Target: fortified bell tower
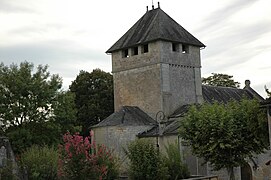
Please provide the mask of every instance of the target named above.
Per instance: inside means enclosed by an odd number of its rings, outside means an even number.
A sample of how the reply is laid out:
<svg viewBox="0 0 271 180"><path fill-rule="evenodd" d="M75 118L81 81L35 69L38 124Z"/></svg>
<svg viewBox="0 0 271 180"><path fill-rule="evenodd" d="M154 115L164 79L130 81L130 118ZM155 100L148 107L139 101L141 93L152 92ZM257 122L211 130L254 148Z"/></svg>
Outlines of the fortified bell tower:
<svg viewBox="0 0 271 180"><path fill-rule="evenodd" d="M114 91L115 111L117 111L123 106L137 106L154 118L158 111L163 111L165 115L169 115L182 105L201 102L202 100L200 48L206 46L188 32L161 9L158 3L158 8L149 10L133 25L106 53L111 53L112 57L112 69L114 81Z"/></svg>

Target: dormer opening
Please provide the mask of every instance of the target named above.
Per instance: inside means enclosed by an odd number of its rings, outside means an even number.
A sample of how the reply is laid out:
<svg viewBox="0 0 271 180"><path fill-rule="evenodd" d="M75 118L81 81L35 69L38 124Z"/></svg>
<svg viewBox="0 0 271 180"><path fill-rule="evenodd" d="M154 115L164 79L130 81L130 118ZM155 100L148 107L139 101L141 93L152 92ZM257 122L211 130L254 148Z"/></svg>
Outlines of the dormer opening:
<svg viewBox="0 0 271 180"><path fill-rule="evenodd" d="M123 51L122 49L122 57L125 58L129 57L129 53L128 49L124 49Z"/></svg>
<svg viewBox="0 0 271 180"><path fill-rule="evenodd" d="M182 44L182 53L184 54L189 53L189 46L184 44Z"/></svg>
<svg viewBox="0 0 271 180"><path fill-rule="evenodd" d="M177 43L172 43L172 51L175 52L179 52L179 44Z"/></svg>
<svg viewBox="0 0 271 180"><path fill-rule="evenodd" d="M132 55L138 55L138 47L133 47L132 50Z"/></svg>
<svg viewBox="0 0 271 180"><path fill-rule="evenodd" d="M142 52L144 53L148 53L149 51L148 44L144 44L142 47Z"/></svg>

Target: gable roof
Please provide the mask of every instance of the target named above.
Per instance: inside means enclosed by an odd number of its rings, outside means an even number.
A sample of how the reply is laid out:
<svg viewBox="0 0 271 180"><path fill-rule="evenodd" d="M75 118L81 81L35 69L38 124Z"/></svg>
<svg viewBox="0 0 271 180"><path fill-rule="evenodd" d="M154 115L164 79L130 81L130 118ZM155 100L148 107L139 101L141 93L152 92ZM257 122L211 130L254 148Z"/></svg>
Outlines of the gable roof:
<svg viewBox="0 0 271 180"><path fill-rule="evenodd" d="M220 103L224 103L225 104L232 100L240 101L243 97L250 99L256 98L257 100L262 101L264 100L259 94L250 87L247 87L247 86L243 89L234 88L230 87L212 86L206 85L202 85L202 90L203 98L204 102L209 103L213 103L216 101ZM188 110L191 105L186 104L182 106L175 110L173 114L168 117L172 118L175 118L183 116Z"/></svg>
<svg viewBox="0 0 271 180"><path fill-rule="evenodd" d="M202 43L174 20L161 9L157 8L152 10L148 11L128 30L111 48L106 51L106 53L111 53L114 51L146 43L157 40L163 40L182 43L196 46L200 47L204 47L206 46Z"/></svg>
<svg viewBox="0 0 271 180"><path fill-rule="evenodd" d="M247 86L243 89L234 88L228 87L210 86L206 85L202 85L202 90L204 102L209 103L213 103L216 101L225 104L231 100L241 101L240 100L245 97L249 99L257 98L260 102L264 100L259 94L254 91L251 87ZM168 125L165 127L163 131L163 135L174 135L178 134L178 130L180 126L180 121L178 120L170 120ZM180 117L184 117L187 112L188 112L189 108L191 105L187 104L180 107L171 115L167 118L172 119ZM138 134L138 137L145 137L158 136L159 128L158 126L155 126L148 131Z"/></svg>
<svg viewBox="0 0 271 180"><path fill-rule="evenodd" d="M240 101L241 99L245 97L249 99L251 99L255 98L261 101L264 100L259 94L250 87L245 87L244 89L240 89L236 88L228 87L214 86L202 85L202 89L203 97L204 101L208 103L212 103L215 101L221 102L222 103L226 103L232 100Z"/></svg>
<svg viewBox="0 0 271 180"><path fill-rule="evenodd" d="M134 126L149 125L153 125L157 124L156 121L155 121L143 111L139 108L135 106L123 106L120 110L112 114L108 117L96 125L92 126L92 128L108 126L115 126L119 125L128 126Z"/></svg>

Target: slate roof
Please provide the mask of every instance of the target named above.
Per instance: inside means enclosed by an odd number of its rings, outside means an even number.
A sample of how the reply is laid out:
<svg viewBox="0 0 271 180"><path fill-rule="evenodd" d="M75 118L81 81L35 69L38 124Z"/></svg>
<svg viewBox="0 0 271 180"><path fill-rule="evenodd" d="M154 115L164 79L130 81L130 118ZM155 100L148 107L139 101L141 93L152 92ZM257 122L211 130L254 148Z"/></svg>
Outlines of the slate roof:
<svg viewBox="0 0 271 180"><path fill-rule="evenodd" d="M214 103L215 101L226 104L228 102L231 100L234 100L239 101L244 97L251 99L255 98L259 100L259 101L263 101L264 99L256 92L250 87L246 87L243 89L234 88L228 87L210 86L206 85L202 85L202 90L203 98L204 102L209 103ZM184 105L175 110L175 111L172 115L168 116L171 118L175 118L180 117L185 115L191 105L190 105L186 104L188 105Z"/></svg>
<svg viewBox="0 0 271 180"><path fill-rule="evenodd" d="M179 133L180 121L178 120L173 120L175 121L170 121L165 127L163 130L163 135L175 135ZM159 129L158 125L153 126L151 129L150 129L144 132L139 133L137 136L140 137L154 137L158 136Z"/></svg>
<svg viewBox="0 0 271 180"><path fill-rule="evenodd" d="M240 89L227 87L221 87L202 85L202 89L203 97L204 101L208 103L214 103L214 101L217 101L221 103L226 103L230 101L231 100L235 100L239 101L244 97L251 99L255 98L259 100L259 101L263 101L264 99L250 87L245 87L244 89ZM174 120L176 121L170 121L170 122L165 128L163 131L163 135L165 135L178 134L178 130L180 126L180 121L178 120ZM191 105L187 104L182 106L176 110L173 114L168 117L169 119L181 117L184 117L186 113ZM158 136L158 126L154 126L154 127L147 131L148 132L143 132L138 135L138 137L143 137ZM265 103L271 103L271 100L266 100Z"/></svg>
<svg viewBox="0 0 271 180"><path fill-rule="evenodd" d="M271 98L269 98L265 99L265 100L261 102L261 106L271 106Z"/></svg>
<svg viewBox="0 0 271 180"><path fill-rule="evenodd" d="M256 98L261 101L263 98L251 88L250 87L246 87L243 89L234 88L228 87L222 87L202 85L202 89L203 97L204 101L208 103L212 103L215 101L221 102L222 103L226 103L230 101L230 100L234 100L239 101L244 97L251 99Z"/></svg>
<svg viewBox="0 0 271 180"><path fill-rule="evenodd" d="M96 125L92 126L92 128L108 126L115 126L119 125L126 126L134 126L149 125L153 125L157 124L156 121L155 121L143 111L139 108L135 106L123 106L120 110L112 114L108 117Z"/></svg>
<svg viewBox="0 0 271 180"><path fill-rule="evenodd" d="M147 12L127 31L111 48L106 51L106 53L111 53L114 51L127 48L157 40L164 40L173 42L177 42L196 46L200 47L204 47L206 46L202 43L174 20L161 9L157 8Z"/></svg>

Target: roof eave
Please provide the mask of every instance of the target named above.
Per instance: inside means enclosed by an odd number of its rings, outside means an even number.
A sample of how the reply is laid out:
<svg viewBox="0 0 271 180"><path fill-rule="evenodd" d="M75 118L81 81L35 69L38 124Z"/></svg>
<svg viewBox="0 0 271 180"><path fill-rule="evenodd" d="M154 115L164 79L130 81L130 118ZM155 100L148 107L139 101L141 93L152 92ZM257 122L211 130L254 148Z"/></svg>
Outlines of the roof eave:
<svg viewBox="0 0 271 180"><path fill-rule="evenodd" d="M163 38L155 38L157 39L150 40L143 42L135 44L129 46L125 46L120 48L114 48L113 49L114 45L105 52L107 54L112 54L114 52L125 49L130 48L137 46L142 45L156 41L162 40L163 41L174 42L183 44L190 45L202 48L204 48L207 46L205 45L199 41L199 43L198 44L194 43L190 43L179 41L174 41L169 39Z"/></svg>

